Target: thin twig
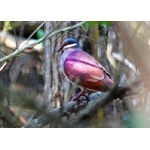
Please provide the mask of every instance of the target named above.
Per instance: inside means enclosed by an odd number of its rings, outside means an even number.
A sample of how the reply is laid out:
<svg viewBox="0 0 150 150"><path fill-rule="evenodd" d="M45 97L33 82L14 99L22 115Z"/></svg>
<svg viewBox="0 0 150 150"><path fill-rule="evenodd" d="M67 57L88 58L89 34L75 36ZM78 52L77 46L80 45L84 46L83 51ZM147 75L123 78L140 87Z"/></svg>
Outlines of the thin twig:
<svg viewBox="0 0 150 150"><path fill-rule="evenodd" d="M57 39L61 36L62 36L63 33L62 33L53 41L52 41L50 45L44 47L44 49L52 45L52 42L53 44L56 40L57 42Z"/></svg>
<svg viewBox="0 0 150 150"><path fill-rule="evenodd" d="M122 56L116 53L112 53L112 55L114 58L115 59L120 62L124 64L125 65L135 73L138 73L138 70L136 68L128 59L121 57Z"/></svg>
<svg viewBox="0 0 150 150"><path fill-rule="evenodd" d="M47 39L47 38L56 28L61 22L62 21L58 22L56 26L43 38L42 41L41 40L38 44L42 42L46 39Z"/></svg>
<svg viewBox="0 0 150 150"><path fill-rule="evenodd" d="M150 47L150 45L144 41L141 37L138 36L140 35L136 35L136 38L140 40L142 42L147 46Z"/></svg>
<svg viewBox="0 0 150 150"><path fill-rule="evenodd" d="M10 21L10 24L13 30L15 38L16 46L16 50L18 48L18 44L17 40L18 42L17 38L16 31L12 23Z"/></svg>
<svg viewBox="0 0 150 150"><path fill-rule="evenodd" d="M108 29L106 33L105 44L105 50L107 50L108 38ZM111 73L112 74L114 79L115 79L115 77L112 71L107 57L106 58L107 64ZM106 53L105 52L105 54L106 54Z"/></svg>
<svg viewBox="0 0 150 150"><path fill-rule="evenodd" d="M1 52L6 55L8 54L3 51L1 49L0 52Z"/></svg>
<svg viewBox="0 0 150 150"><path fill-rule="evenodd" d="M0 68L0 73L5 69L8 64L7 60Z"/></svg>
<svg viewBox="0 0 150 150"><path fill-rule="evenodd" d="M104 46L105 46L105 44L97 41L93 39L86 36L75 33L74 33L70 31L66 31L66 32L76 35L83 37L90 40L100 44Z"/></svg>
<svg viewBox="0 0 150 150"><path fill-rule="evenodd" d="M35 24L37 23L33 23L30 21L26 21L28 22L24 21L18 23L16 20L15 22L17 22L17 24L13 26L15 27L16 27L16 28L21 26L24 25L25 26L26 25ZM0 30L2 27L3 26L0 26ZM41 20L40 22L42 22Z"/></svg>
<svg viewBox="0 0 150 150"><path fill-rule="evenodd" d="M54 36L57 34L70 30L74 29L83 25L86 21L82 21L84 22L81 22L73 26L64 28L53 32L48 36L45 38L44 38L40 39L35 42L33 42L33 43L29 45L25 45L20 48L16 49L15 52L12 53L7 56L3 57L5 58L0 59L0 62L3 62L8 60L13 57L14 57L19 54L21 53L26 49L31 48L43 41L43 39L45 39L45 40Z"/></svg>
<svg viewBox="0 0 150 150"><path fill-rule="evenodd" d="M47 22L45 21L39 25L33 32L34 33L30 33L32 34L27 38L26 42L22 45L21 45L20 49L21 48L26 44L28 43L28 42L35 33Z"/></svg>

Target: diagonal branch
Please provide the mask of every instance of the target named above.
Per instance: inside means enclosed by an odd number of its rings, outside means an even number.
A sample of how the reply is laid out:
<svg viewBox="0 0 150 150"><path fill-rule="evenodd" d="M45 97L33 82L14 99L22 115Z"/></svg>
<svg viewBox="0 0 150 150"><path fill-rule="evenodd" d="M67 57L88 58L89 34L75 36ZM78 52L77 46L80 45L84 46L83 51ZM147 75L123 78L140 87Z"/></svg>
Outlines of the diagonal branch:
<svg viewBox="0 0 150 150"><path fill-rule="evenodd" d="M35 33L47 22L45 21L39 25L33 32L34 33L30 33L32 34L30 35L22 46L23 46L28 43L28 42Z"/></svg>
<svg viewBox="0 0 150 150"><path fill-rule="evenodd" d="M8 61L6 61L0 68L0 73L5 69L8 64Z"/></svg>
<svg viewBox="0 0 150 150"><path fill-rule="evenodd" d="M84 22L81 22L73 26L64 28L51 33L50 35L45 38L45 37L41 39L40 39L33 43L29 45L25 45L20 48L16 49L15 52L12 53L7 56L3 57L5 58L0 59L0 63L8 60L11 58L12 58L21 53L24 52L25 49L32 48L44 40L42 39L46 39L45 40L50 38L60 33L74 29L83 25L86 21L82 21Z"/></svg>
<svg viewBox="0 0 150 150"><path fill-rule="evenodd" d="M10 24L13 30L15 39L16 48L18 48L18 42L17 38L16 31L12 22L10 22Z"/></svg>
<svg viewBox="0 0 150 150"><path fill-rule="evenodd" d="M42 37L42 41L41 40L38 44L41 42L42 42L46 39L47 39L47 38L56 28L61 22L62 21L58 22L56 26L43 38Z"/></svg>
<svg viewBox="0 0 150 150"><path fill-rule="evenodd" d="M114 99L118 97L121 98L130 94L126 92L131 92L131 88L127 87L129 86L123 87L121 87L115 86L110 92L106 93L101 93L97 92L93 94L89 97L89 101L87 105L87 100L83 99L82 99L81 103L78 103L78 101L68 102L64 108L56 108L47 113L48 114L42 115L40 116L35 119L34 119L28 124L23 127L29 128L36 127L43 127L50 123L55 123L63 126L64 125L69 127L73 127L79 123L82 119L83 118L88 116L95 112L95 111L101 107L103 107L113 100ZM61 118L65 116L69 116L70 117L69 121L63 122ZM76 112L78 112L78 115L72 116L69 115Z"/></svg>
<svg viewBox="0 0 150 150"><path fill-rule="evenodd" d="M105 46L105 44L96 40L95 40L84 35L78 34L73 32L67 31L66 32L76 35L83 37L90 40L102 45Z"/></svg>

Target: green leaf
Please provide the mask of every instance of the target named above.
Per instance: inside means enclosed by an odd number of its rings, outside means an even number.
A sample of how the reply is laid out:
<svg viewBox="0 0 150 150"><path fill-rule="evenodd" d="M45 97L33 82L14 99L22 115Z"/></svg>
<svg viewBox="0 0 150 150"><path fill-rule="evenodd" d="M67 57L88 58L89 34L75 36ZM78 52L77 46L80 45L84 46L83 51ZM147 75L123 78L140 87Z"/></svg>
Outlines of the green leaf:
<svg viewBox="0 0 150 150"><path fill-rule="evenodd" d="M84 26L82 26L84 30L88 29L93 26L98 25L96 26L100 25L105 26L108 28L112 23L112 21L88 21L84 24L82 25Z"/></svg>
<svg viewBox="0 0 150 150"><path fill-rule="evenodd" d="M112 21L101 21L101 25L104 25L108 28L112 23Z"/></svg>
<svg viewBox="0 0 150 150"><path fill-rule="evenodd" d="M44 37L45 35L44 30L40 29L39 29L36 34L37 35L37 39L40 39ZM45 45L44 41L42 42L41 42L43 46Z"/></svg>

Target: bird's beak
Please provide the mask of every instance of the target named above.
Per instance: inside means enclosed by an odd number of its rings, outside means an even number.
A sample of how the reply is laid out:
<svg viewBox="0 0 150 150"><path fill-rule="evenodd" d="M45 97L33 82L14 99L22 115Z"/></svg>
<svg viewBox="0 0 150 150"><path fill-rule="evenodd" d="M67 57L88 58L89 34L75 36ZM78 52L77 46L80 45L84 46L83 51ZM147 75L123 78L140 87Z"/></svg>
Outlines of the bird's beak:
<svg viewBox="0 0 150 150"><path fill-rule="evenodd" d="M59 47L61 48L58 50L57 49L57 53L61 51L62 51L63 47Z"/></svg>
<svg viewBox="0 0 150 150"><path fill-rule="evenodd" d="M57 50L57 53L63 50L63 49L66 44L65 42L60 48L61 49Z"/></svg>
<svg viewBox="0 0 150 150"><path fill-rule="evenodd" d="M58 51L57 49L57 53L61 51L62 49L61 47Z"/></svg>

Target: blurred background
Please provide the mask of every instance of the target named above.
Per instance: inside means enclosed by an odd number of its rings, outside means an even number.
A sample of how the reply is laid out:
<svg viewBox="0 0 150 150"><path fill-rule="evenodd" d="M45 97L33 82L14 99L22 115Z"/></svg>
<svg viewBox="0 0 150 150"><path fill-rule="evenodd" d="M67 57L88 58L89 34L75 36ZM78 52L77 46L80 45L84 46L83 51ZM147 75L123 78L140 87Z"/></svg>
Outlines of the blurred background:
<svg viewBox="0 0 150 150"><path fill-rule="evenodd" d="M150 97L149 93L150 87L150 68L150 43L149 39L150 33L150 22L128 22L94 21L89 21L85 22L81 25L82 21L52 21L42 22L30 21L26 22L22 21L4 21L0 23L0 106L0 127L5 128L15 127L18 128L27 126L29 124L33 127L70 127L103 128L122 128L149 127L150 125L149 115L150 111ZM79 88L73 86L64 75L60 67L60 61L61 53L57 53L64 39L70 37L76 38L83 50L91 55L103 65L110 74L117 85L122 86L128 86L133 91L119 99L112 98L109 102L99 108L95 108L94 112L81 119L75 124L68 125L67 122L74 121L74 116L78 116L78 111L62 117L55 116L52 120L48 120L47 114L52 110L65 107L71 98L75 96L80 90ZM12 53L26 45L29 46L24 51L18 54L13 57L9 57ZM40 120L36 126L36 118L42 115L47 121L46 125L40 124ZM45 38L59 30L72 27L72 26L76 26L76 28L69 30L65 30L47 38ZM61 124L59 120L63 120L66 124ZM35 46L31 44L38 42ZM8 56L7 60L2 60Z"/></svg>

